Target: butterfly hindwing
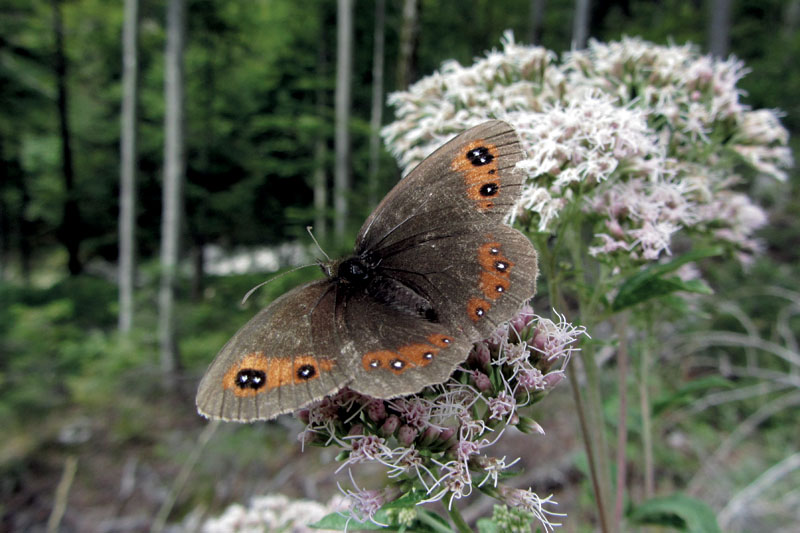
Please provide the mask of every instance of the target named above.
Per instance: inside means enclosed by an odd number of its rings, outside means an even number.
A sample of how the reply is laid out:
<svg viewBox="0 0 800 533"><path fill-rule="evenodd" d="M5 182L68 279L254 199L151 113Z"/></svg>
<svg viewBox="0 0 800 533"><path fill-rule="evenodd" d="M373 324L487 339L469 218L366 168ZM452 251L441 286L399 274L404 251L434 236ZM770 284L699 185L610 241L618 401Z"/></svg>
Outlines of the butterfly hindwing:
<svg viewBox="0 0 800 533"><path fill-rule="evenodd" d="M445 382L457 365L465 360L472 345L463 334L451 326L432 322L409 311L409 306L402 310L384 305L376 306L373 298L363 293L356 293L349 296L346 306L337 307L337 321L340 336L354 340L350 349L342 353L347 359L347 366L353 379L349 386L357 392L378 398L390 398L417 392L429 384ZM388 287L389 291L397 288Z"/></svg>
<svg viewBox="0 0 800 533"><path fill-rule="evenodd" d="M380 264L378 272L424 295L432 304L437 322L448 324L472 340L484 339L501 323L507 320L535 293L537 272L536 252L528 239L518 231L507 226L483 223L466 227L461 231L448 232L447 228L434 225L414 246L378 254Z"/></svg>

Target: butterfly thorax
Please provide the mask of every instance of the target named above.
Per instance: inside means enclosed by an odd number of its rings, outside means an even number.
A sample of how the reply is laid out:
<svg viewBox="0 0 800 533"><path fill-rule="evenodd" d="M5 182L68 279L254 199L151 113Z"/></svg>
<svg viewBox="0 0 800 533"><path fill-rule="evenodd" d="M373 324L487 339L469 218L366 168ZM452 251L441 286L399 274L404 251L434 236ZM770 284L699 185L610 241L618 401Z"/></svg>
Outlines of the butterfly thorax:
<svg viewBox="0 0 800 533"><path fill-rule="evenodd" d="M420 288L394 278L387 272L380 268L379 261L372 261L369 257L353 256L334 264L330 270L336 274L330 278L341 290L351 293L360 293L365 294L379 303L406 314L420 317L432 322L438 322L438 315L431 302Z"/></svg>
<svg viewBox="0 0 800 533"><path fill-rule="evenodd" d="M359 285L367 283L374 273L374 267L370 265L358 257L350 257L340 262L336 267L336 278L341 281L347 282L352 284Z"/></svg>

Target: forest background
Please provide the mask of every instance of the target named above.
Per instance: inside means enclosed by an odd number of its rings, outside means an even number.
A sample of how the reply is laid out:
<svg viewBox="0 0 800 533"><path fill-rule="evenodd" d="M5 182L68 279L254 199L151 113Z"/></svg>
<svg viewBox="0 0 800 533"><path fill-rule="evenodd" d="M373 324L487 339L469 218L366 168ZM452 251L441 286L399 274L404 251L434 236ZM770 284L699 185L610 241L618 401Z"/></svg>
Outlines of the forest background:
<svg viewBox="0 0 800 533"><path fill-rule="evenodd" d="M738 84L749 107L781 109L795 155L800 124L800 3L796 0L620 0L564 2L550 0L354 2L351 23L342 32L341 1L192 0L107 2L100 0L4 0L0 6L0 428L0 530L133 531L150 529L154 516L176 524L193 512L218 514L226 505L268 492L327 501L337 492L333 458L314 449L301 455L295 437L299 426L287 418L266 424L223 426L199 448L206 422L195 414L193 397L198 380L220 346L260 307L292 286L319 274L309 268L277 279L240 307L241 295L274 272L315 258L306 230L308 224L330 255L347 250L363 218L401 175L392 156L378 146L376 125L394 120L386 96L435 71L448 58L466 65L499 45L504 30L512 30L518 42L541 45L558 53L585 46L587 37L608 42L630 34L660 44L690 42L720 58L734 53L752 71ZM717 494L697 494L719 513L734 496L750 496L752 523L775 530L797 521L798 462L781 462L798 454L797 398L754 423L750 416L770 403L773 390L755 375L691 386L699 376L679 366L655 369L663 389L656 459L667 488L685 488L704 457L711 456L723 437L745 432L715 474ZM800 331L799 190L796 170L784 184L753 183L745 190L768 210L769 222L759 233L764 250L748 268L730 260L703 264L714 294L687 327L697 332L726 330L764 341L756 346L708 346L701 356L739 358L778 345L796 355ZM537 415L548 436L535 441L543 448L524 462L531 481L559 501L567 531L592 530L594 518L590 483L582 461L578 427L565 384ZM136 3L138 91L124 90L123 25L131 21L131 5ZM342 47L352 56L351 72L336 80ZM126 183L122 154L130 148L135 138L134 165ZM125 204L132 206L135 232L125 229ZM521 436L507 445L516 454L530 446ZM612 419L617 399L609 386L606 410ZM120 281L120 249L127 249L127 269ZM787 469L776 478L764 477L776 463ZM169 73L182 72L182 83L170 82ZM121 133L124 124L135 125L133 136ZM379 33L384 53L374 54ZM170 56L170 46L178 47L183 56ZM642 461L634 446L629 461ZM177 70L169 57L183 57Z"/></svg>

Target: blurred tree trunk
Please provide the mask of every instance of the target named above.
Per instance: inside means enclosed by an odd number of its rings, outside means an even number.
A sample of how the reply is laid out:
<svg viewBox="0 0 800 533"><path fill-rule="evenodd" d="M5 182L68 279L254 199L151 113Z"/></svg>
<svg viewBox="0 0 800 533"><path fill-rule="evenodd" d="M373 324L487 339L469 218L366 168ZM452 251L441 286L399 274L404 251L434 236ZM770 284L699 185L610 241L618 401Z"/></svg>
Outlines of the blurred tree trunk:
<svg viewBox="0 0 800 533"><path fill-rule="evenodd" d="M349 126L351 99L352 58L353 38L353 0L338 0L337 9L337 72L335 94L335 148L334 203L335 212L334 229L337 242L341 242L345 236L349 214L348 195L351 189L350 160L351 152Z"/></svg>
<svg viewBox="0 0 800 533"><path fill-rule="evenodd" d="M731 10L731 0L712 0L711 5L711 9L709 31L709 52L716 57L725 58L729 53L730 40Z"/></svg>
<svg viewBox="0 0 800 533"><path fill-rule="evenodd" d="M321 125L317 129L314 150L314 170L312 178L313 187L314 221L314 232L319 241L325 242L328 234L328 185L327 162L327 127L323 126L328 117L326 110L328 104L326 96L327 92L325 87L320 81L315 88L315 96L316 116ZM317 53L317 62L316 67L318 80L326 80L328 72L328 62L326 31L320 37ZM326 27L324 10L321 10L322 26Z"/></svg>
<svg viewBox="0 0 800 533"><path fill-rule="evenodd" d="M192 257L193 271L191 290L191 297L193 301L201 301L205 287L204 281L205 279L205 271L204 250L205 244L203 235L199 233L194 236L191 253Z"/></svg>
<svg viewBox="0 0 800 533"><path fill-rule="evenodd" d="M81 240L82 226L76 195L68 110L67 73L67 68L64 50L64 33L61 9L61 0L52 0L54 40L55 44L54 57L57 92L57 105L61 140L62 172L64 183L65 200L62 219L58 232L59 239L66 249L68 254L68 268L71 275L76 275L81 273L83 266L79 256Z"/></svg>
<svg viewBox="0 0 800 533"><path fill-rule="evenodd" d="M119 256L118 263L119 285L119 306L118 327L120 331L126 333L131 330L133 323L134 306L133 302L136 248L135 243L137 147L136 143L137 127L138 79L138 0L125 0L123 28L123 66L122 83L123 87L121 121L120 151L121 155L119 213Z"/></svg>
<svg viewBox="0 0 800 533"><path fill-rule="evenodd" d="M185 173L183 115L184 96L183 71L183 54L185 34L185 0L169 0L167 16L167 36L165 56L165 128L164 173L161 238L161 274L159 296L159 330L162 378L168 387L179 365L179 358L176 338L174 305L176 278L179 256L179 240L182 204L182 187Z"/></svg>
<svg viewBox="0 0 800 533"><path fill-rule="evenodd" d="M5 189L10 186L10 180L8 164L4 157L5 156L4 141L2 134L0 134L0 157L4 158L0 160L0 281L5 281L6 278L7 264L10 254L10 237L11 227L9 211L5 201Z"/></svg>
<svg viewBox="0 0 800 533"><path fill-rule="evenodd" d="M396 90L405 90L415 77L416 66L415 63L418 40L418 0L404 0L403 5L402 23L400 31L399 56L397 68Z"/></svg>
<svg viewBox="0 0 800 533"><path fill-rule="evenodd" d="M531 0L530 7L530 16L529 43L537 45L541 45L544 18L545 4L545 0Z"/></svg>
<svg viewBox="0 0 800 533"><path fill-rule="evenodd" d="M26 215L29 208L31 199L27 184L24 175L20 180L20 188L21 196L19 216L19 237L20 265L23 282L26 286L31 284L32 261L33 250L32 249L33 225Z"/></svg>
<svg viewBox="0 0 800 533"><path fill-rule="evenodd" d="M591 4L590 0L576 0L575 5L575 13L573 23L572 48L578 50L585 48L589 35L590 20Z"/></svg>
<svg viewBox="0 0 800 533"><path fill-rule="evenodd" d="M380 130L382 122L384 84L383 80L384 60L385 22L385 0L376 0L375 11L373 56L372 75L372 102L370 128L368 188L368 199L370 207L374 207L377 203L377 196L379 187L378 178L380 155Z"/></svg>

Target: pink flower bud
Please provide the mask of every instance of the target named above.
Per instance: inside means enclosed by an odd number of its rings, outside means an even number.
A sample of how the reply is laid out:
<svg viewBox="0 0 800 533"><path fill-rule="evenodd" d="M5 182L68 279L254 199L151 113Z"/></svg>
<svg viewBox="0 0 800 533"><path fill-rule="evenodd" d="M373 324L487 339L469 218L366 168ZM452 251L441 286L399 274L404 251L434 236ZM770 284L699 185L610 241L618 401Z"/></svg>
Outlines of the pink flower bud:
<svg viewBox="0 0 800 533"><path fill-rule="evenodd" d="M394 434L397 429L400 425L400 420L398 416L394 415L390 415L386 419L382 425L379 430L381 436L388 437Z"/></svg>
<svg viewBox="0 0 800 533"><path fill-rule="evenodd" d="M556 386L565 379L565 373L558 371L560 372L551 372L544 376L545 389L550 389Z"/></svg>
<svg viewBox="0 0 800 533"><path fill-rule="evenodd" d="M396 436L399 443L406 447L410 446L416 438L418 431L412 427L407 425L402 425L399 429Z"/></svg>
<svg viewBox="0 0 800 533"><path fill-rule="evenodd" d="M359 436L364 434L364 425L359 423L351 427L350 432L349 430L348 435L353 436L359 435Z"/></svg>
<svg viewBox="0 0 800 533"><path fill-rule="evenodd" d="M472 372L472 377L476 388L481 392L485 392L491 389L492 385L489 376L479 371Z"/></svg>
<svg viewBox="0 0 800 533"><path fill-rule="evenodd" d="M367 404L366 409L367 416L374 422L380 422L384 420L387 416L385 405L383 400L378 399L374 399Z"/></svg>
<svg viewBox="0 0 800 533"><path fill-rule="evenodd" d="M438 438L440 434L440 430L430 425L423 433L420 442L420 446L425 447L430 445Z"/></svg>
<svg viewBox="0 0 800 533"><path fill-rule="evenodd" d="M449 444L452 439L453 443L456 432L455 428L448 427L441 430L439 437L439 441L445 444Z"/></svg>
<svg viewBox="0 0 800 533"><path fill-rule="evenodd" d="M469 357L469 363L474 367L486 370L489 366L491 359L491 355L490 350L486 342L477 342Z"/></svg>
<svg viewBox="0 0 800 533"><path fill-rule="evenodd" d="M295 414L295 415L299 420L305 424L309 424L309 409L299 409Z"/></svg>

